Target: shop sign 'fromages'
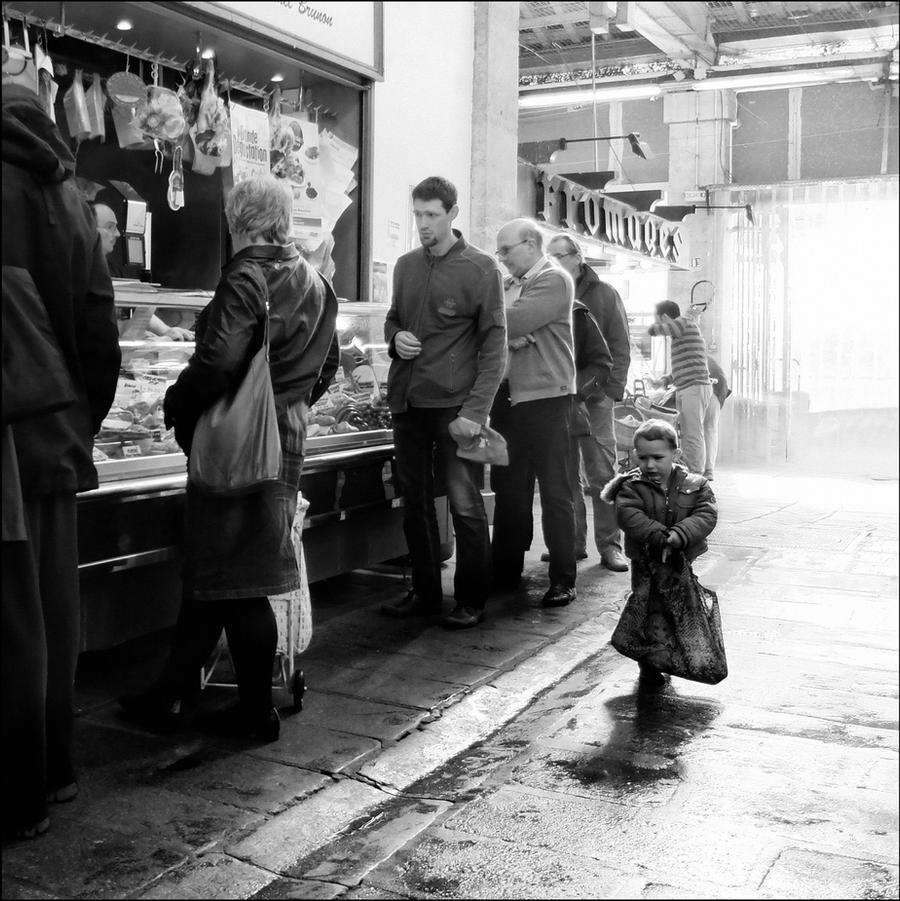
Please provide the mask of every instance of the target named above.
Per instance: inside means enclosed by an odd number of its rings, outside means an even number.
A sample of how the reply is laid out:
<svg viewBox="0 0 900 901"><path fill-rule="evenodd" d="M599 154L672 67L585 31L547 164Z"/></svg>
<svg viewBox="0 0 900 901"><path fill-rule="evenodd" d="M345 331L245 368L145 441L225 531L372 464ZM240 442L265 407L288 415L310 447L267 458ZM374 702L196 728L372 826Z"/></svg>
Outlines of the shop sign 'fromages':
<svg viewBox="0 0 900 901"><path fill-rule="evenodd" d="M657 260L664 260L681 268L690 269L688 246L685 233L680 223L672 222L648 212L640 211L597 190L588 188L566 178L541 171L537 183L536 216L539 221L581 235Z"/></svg>

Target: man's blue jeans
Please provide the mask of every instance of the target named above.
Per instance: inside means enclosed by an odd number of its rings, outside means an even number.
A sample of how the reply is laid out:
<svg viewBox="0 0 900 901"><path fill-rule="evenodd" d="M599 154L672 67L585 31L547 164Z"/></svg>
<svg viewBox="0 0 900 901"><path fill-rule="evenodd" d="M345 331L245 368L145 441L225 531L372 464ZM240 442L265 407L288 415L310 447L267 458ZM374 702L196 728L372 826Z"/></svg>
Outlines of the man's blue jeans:
<svg viewBox="0 0 900 901"><path fill-rule="evenodd" d="M435 469L443 474L456 541L456 563L454 590L457 604L483 610L490 585L490 539L488 521L480 488L483 481L483 466L456 456L456 441L449 435L448 426L458 416L458 408L409 408L406 413L392 415L396 463L400 494L404 501L404 530L411 561L413 588L423 599L438 608L442 597L441 580L440 540L435 508Z"/></svg>

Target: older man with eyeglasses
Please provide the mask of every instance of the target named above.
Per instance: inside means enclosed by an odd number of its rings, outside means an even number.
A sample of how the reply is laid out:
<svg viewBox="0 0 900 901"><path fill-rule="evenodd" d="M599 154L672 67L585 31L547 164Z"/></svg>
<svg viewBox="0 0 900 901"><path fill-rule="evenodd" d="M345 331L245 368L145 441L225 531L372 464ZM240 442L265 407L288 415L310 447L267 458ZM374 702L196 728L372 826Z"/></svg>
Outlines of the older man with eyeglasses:
<svg viewBox="0 0 900 901"><path fill-rule="evenodd" d="M567 235L553 237L548 246L548 252L575 280L575 298L587 306L599 326L613 359L612 369L603 391L585 401L590 427L590 434L579 439L581 457L593 507L594 540L604 568L617 572L628 571L628 563L622 552L621 534L616 519L614 506L600 499L603 488L614 476L616 467L616 444L613 413L615 402L623 398L630 362L630 335L625 309L618 292L611 286L600 280L591 268L585 264L579 245ZM576 527L575 545L577 556L587 555L587 524L583 489L580 474L576 473L574 488Z"/></svg>
<svg viewBox="0 0 900 901"><path fill-rule="evenodd" d="M542 236L533 220L515 219L502 226L497 236L497 255L510 274L505 284L509 356L506 375L492 407L491 424L506 437L509 448L509 467L492 468L492 485L496 496L492 545L495 590L516 590L524 567L524 554L532 541L532 510L535 476L540 490L543 532L549 552L549 587L542 600L543 607L562 607L576 599L575 527L572 484L575 477L569 441L576 389L576 378L572 322L574 287L571 277L544 253Z"/></svg>

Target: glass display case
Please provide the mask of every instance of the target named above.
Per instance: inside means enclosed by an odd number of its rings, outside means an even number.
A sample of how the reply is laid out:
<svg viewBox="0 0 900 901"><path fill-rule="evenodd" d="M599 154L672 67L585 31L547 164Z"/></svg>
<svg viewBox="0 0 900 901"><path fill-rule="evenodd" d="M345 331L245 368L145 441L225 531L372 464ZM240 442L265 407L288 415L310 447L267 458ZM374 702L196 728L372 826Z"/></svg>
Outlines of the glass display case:
<svg viewBox="0 0 900 901"><path fill-rule="evenodd" d="M193 340L176 340L166 333L174 327L186 339L192 334L198 314L212 298L212 291L178 292L143 283L114 279L122 361L114 402L94 440L94 458L101 483L145 476L185 472L185 460L171 430L165 430L162 405L167 388L173 384L193 353ZM337 326L341 353L340 364L332 385L309 411L307 455L313 456L332 450L391 443L391 421L385 398L389 359L383 337L385 305L345 302L340 305Z"/></svg>

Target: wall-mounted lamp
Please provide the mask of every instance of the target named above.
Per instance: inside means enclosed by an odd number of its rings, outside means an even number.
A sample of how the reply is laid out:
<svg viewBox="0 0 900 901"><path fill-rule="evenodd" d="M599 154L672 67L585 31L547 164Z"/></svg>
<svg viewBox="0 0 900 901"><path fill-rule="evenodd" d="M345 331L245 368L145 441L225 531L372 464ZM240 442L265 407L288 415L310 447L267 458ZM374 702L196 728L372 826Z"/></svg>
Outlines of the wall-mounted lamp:
<svg viewBox="0 0 900 901"><path fill-rule="evenodd" d="M707 191L706 199L707 203L702 206L693 206L694 211L700 210L721 209L743 209L745 213L748 222L751 226L755 225L755 222L750 204L738 205L714 205L709 203L709 192Z"/></svg>
<svg viewBox="0 0 900 901"><path fill-rule="evenodd" d="M704 207L698 207L698 209L744 209L748 222L751 226L755 224L751 206L750 204L742 205L728 206L711 205Z"/></svg>
<svg viewBox="0 0 900 901"><path fill-rule="evenodd" d="M591 138L568 139L560 138L558 144L558 148L550 156L549 162L553 164L558 153L567 149L568 144L582 142L610 141L618 139L627 139L633 153L639 157L644 159L648 159L648 153L652 158L652 152L646 142L641 142L639 133L632 132L626 135L606 136Z"/></svg>

